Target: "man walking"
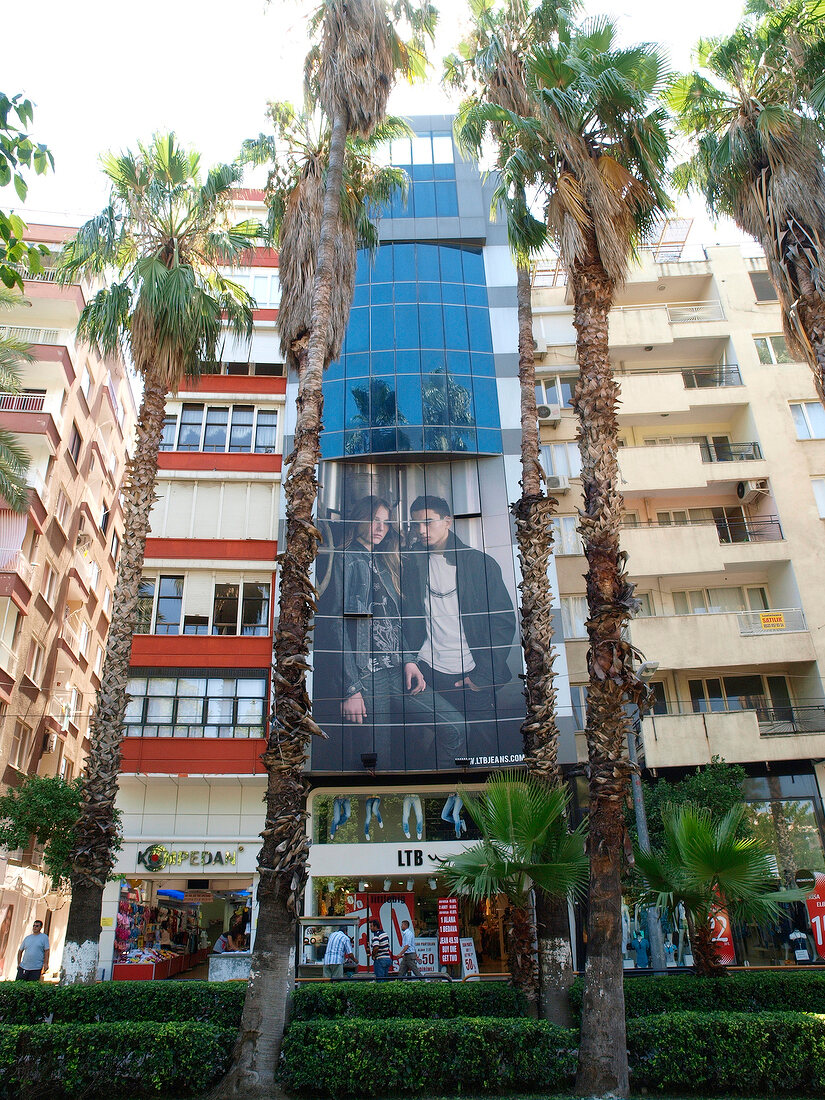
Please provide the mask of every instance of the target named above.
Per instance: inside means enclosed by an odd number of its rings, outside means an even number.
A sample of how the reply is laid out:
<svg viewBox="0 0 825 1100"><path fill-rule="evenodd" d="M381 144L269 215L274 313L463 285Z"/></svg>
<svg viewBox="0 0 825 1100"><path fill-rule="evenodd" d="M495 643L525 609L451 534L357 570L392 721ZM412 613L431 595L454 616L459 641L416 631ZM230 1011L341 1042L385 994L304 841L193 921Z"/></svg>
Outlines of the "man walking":
<svg viewBox="0 0 825 1100"><path fill-rule="evenodd" d="M32 933L24 938L19 949L17 959L18 967L16 980L31 981L40 981L43 970L48 968L50 949L50 943L47 935L43 933L43 923L39 920L35 920L32 927Z"/></svg>
<svg viewBox="0 0 825 1100"><path fill-rule="evenodd" d="M401 920L402 936L401 951L397 957L399 961L399 967L398 978L406 978L409 973L422 980L423 976L419 968L415 940L415 934L408 920Z"/></svg>
<svg viewBox="0 0 825 1100"><path fill-rule="evenodd" d="M344 961L355 961L352 942L342 929L336 929L330 936L327 943L323 963L323 969L324 977L328 979L344 978Z"/></svg>
<svg viewBox="0 0 825 1100"><path fill-rule="evenodd" d="M371 953L373 961L374 976L376 981L387 981L392 959L388 934L384 932L378 919L372 919L370 923L371 931Z"/></svg>

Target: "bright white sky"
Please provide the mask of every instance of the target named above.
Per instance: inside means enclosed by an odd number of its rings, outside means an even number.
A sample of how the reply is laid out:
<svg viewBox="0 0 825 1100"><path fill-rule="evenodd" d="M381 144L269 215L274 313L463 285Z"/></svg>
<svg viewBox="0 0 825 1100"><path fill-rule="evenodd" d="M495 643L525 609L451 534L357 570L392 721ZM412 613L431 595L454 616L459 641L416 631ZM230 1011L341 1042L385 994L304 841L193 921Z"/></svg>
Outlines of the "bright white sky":
<svg viewBox="0 0 825 1100"><path fill-rule="evenodd" d="M96 159L103 150L127 148L155 131L174 130L184 142L200 150L205 164L235 158L242 140L266 127L265 106L269 99L300 99L302 59L306 51L305 14L314 5L306 0L144 0L130 4L109 0L22 0L4 7L3 91L10 95L23 91L35 104L34 137L50 146L56 161L55 174L32 180L23 217L32 222L78 224L103 206L108 192ZM692 0L685 5L659 0L588 0L588 14L608 13L619 21L625 43L657 40L667 47L674 69L687 69L696 37L730 32L741 15L743 0ZM464 0L436 0L442 14L432 77L427 86L397 88L390 109L404 115L449 111L452 105L439 85L440 57L454 48L466 19ZM691 240L696 243L728 242L737 236L732 226L710 226L695 204L680 203L680 211L698 217ZM12 188L0 191L0 204L8 208L16 201Z"/></svg>

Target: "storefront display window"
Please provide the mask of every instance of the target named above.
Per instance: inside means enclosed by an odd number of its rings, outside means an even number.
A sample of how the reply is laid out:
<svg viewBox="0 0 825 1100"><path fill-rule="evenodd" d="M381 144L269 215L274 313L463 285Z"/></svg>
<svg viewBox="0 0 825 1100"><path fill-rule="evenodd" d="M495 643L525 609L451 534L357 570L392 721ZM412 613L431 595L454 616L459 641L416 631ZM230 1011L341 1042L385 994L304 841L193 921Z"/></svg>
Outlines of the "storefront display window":
<svg viewBox="0 0 825 1100"><path fill-rule="evenodd" d="M317 797L313 804L314 840L316 844L345 844L378 842L395 843L412 840L442 841L463 839L476 840L481 834L464 808L461 796L454 792L435 795L403 794L364 794Z"/></svg>

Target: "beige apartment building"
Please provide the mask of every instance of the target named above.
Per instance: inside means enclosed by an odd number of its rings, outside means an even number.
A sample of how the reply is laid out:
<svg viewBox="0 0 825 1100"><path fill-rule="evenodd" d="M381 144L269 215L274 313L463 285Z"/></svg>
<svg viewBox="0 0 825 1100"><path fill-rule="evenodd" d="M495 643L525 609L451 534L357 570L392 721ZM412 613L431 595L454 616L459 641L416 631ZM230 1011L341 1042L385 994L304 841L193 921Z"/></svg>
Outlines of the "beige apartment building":
<svg viewBox="0 0 825 1100"><path fill-rule="evenodd" d="M646 767L654 773L706 764L716 754L748 767L753 802L804 798L809 848L797 856L822 870L822 793L825 788L825 588L822 583L825 507L825 412L818 401L808 365L794 361L784 341L778 304L762 258L736 247L683 248L677 222L666 228L677 243L652 247L632 272L610 316L611 355L620 389L620 471L627 512L623 543L643 607L629 630L634 643L656 667L656 707L642 722L641 743ZM576 529L580 491L576 423L568 402L575 376L571 297L562 271L540 264L535 275L533 300L543 455L558 500L556 564L574 711L582 728L586 667L584 560ZM581 734L578 755L586 755Z"/></svg>
<svg viewBox="0 0 825 1100"><path fill-rule="evenodd" d="M89 718L99 683L110 616L122 527L120 487L135 425L135 402L122 361L102 358L75 342L74 331L81 311L93 289L84 282L61 288L47 257L43 275L25 279L25 296L18 307L2 316L3 329L30 344L35 362L21 365L22 393L0 395L0 424L15 434L30 454L31 508L22 517L0 508L0 759L2 790L16 785L27 775L77 777L88 743ZM14 977L18 944L36 916L43 920L51 940L53 969L59 966L69 898L51 890L37 848L7 853L0 861L0 978ZM30 225L30 240L46 244L55 254L74 230Z"/></svg>

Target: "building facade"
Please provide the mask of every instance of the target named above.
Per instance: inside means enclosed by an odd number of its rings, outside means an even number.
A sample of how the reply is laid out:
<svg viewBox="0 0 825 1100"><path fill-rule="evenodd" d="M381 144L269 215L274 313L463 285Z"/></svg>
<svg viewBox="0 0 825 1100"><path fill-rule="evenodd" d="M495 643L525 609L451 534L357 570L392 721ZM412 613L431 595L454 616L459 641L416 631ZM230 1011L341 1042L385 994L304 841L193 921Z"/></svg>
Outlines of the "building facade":
<svg viewBox="0 0 825 1100"><path fill-rule="evenodd" d="M641 747L648 774L676 778L718 756L747 768L745 791L752 827L775 854L780 878L791 885L798 872L824 873L823 850L825 607L816 562L821 558L825 504L825 418L807 365L793 360L784 341L778 304L762 257L745 255L739 246L702 249L662 244L647 251L618 296L610 318L610 349L622 396L619 413L621 486L627 510L622 542L642 606L629 631L632 641L657 668L652 680L657 703L641 725ZM551 265L538 265L533 296L544 461L560 502L556 521L556 561L576 727L583 730L586 699L585 563L576 529L580 490L575 420L569 405L576 372L571 300L563 274ZM734 942L738 962L769 963L822 959L822 933L801 905L773 928L736 928ZM577 734L579 760L587 757L582 733Z"/></svg>
<svg viewBox="0 0 825 1100"><path fill-rule="evenodd" d="M84 282L62 287L55 282L53 260L46 256L43 275L25 278L23 300L2 318L3 331L30 345L35 361L20 365L21 393L0 395L0 424L13 433L29 453L30 508L24 516L0 509L2 532L0 555L0 755L3 789L17 786L26 775L61 776L69 782L82 770L91 712L103 662L122 528L120 488L135 423L134 400L122 361L101 358L75 341L74 332L80 312L94 289ZM42 854L36 847L9 853L0 862L0 977L14 977L18 944L36 916L43 920L52 944L53 969L59 965L69 899L51 890L49 879L42 873ZM30 241L47 245L53 257L73 230L43 226L29 226Z"/></svg>

